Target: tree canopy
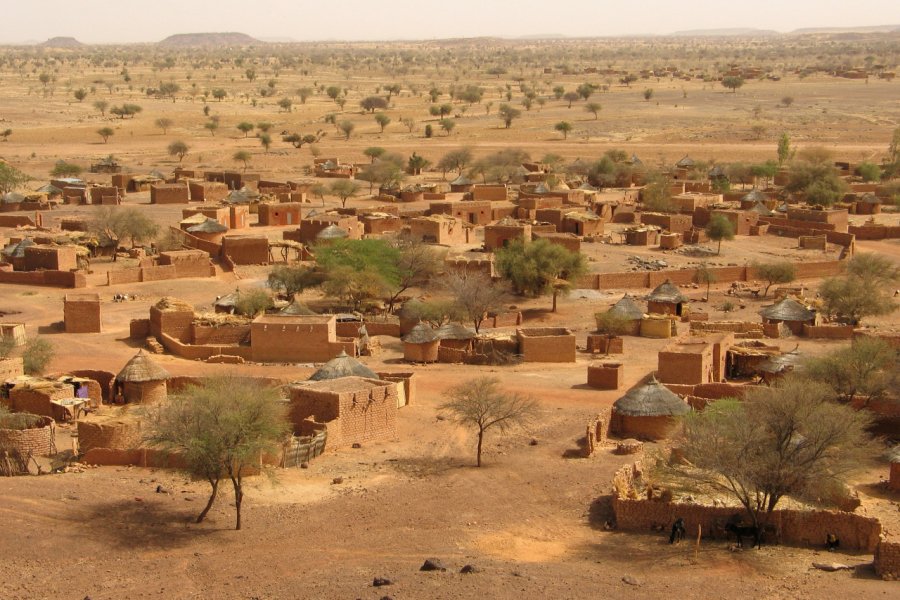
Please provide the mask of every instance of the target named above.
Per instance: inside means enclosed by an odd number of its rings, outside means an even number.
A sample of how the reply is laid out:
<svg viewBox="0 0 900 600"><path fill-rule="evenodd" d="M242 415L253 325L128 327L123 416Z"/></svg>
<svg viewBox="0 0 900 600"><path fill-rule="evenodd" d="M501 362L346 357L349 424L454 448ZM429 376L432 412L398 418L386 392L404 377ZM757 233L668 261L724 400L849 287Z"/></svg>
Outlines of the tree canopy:
<svg viewBox="0 0 900 600"><path fill-rule="evenodd" d="M556 312L558 295L571 289L572 283L586 271L586 261L580 253L571 251L561 246L544 239L540 239L526 244L519 240L514 241L504 248L498 249L495 255L496 267L501 276L509 282L517 293L535 296L552 295L553 301L552 311Z"/></svg>

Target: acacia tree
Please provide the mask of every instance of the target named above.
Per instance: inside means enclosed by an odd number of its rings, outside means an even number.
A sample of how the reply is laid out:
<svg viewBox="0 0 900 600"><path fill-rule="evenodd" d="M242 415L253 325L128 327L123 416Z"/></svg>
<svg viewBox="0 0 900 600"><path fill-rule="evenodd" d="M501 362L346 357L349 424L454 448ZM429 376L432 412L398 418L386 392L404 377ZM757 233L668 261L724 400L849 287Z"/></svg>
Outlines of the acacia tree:
<svg viewBox="0 0 900 600"><path fill-rule="evenodd" d="M498 110L498 115L504 123L506 128L509 129L513 121L521 116L521 111L507 104L501 104Z"/></svg>
<svg viewBox="0 0 900 600"><path fill-rule="evenodd" d="M449 152L440 159L436 166L438 170L442 171L444 178L446 178L446 172L450 170L456 170L460 173L472 162L472 151L468 148L461 148Z"/></svg>
<svg viewBox="0 0 900 600"><path fill-rule="evenodd" d="M169 118L159 118L155 120L155 125L163 130L163 135L166 135L169 128L170 128L174 125L174 121Z"/></svg>
<svg viewBox="0 0 900 600"><path fill-rule="evenodd" d="M857 326L864 317L891 314L898 306L889 293L889 286L900 279L900 271L886 258L873 254L857 254L848 262L846 276L828 278L819 286L819 295L823 303L823 312L830 317Z"/></svg>
<svg viewBox="0 0 900 600"><path fill-rule="evenodd" d="M89 226L90 230L97 235L100 239L108 244L113 244L117 247L123 239L129 239L133 248L138 242L153 239L159 231L159 226L137 207L101 206L97 210ZM113 258L114 262L117 256L115 253Z"/></svg>
<svg viewBox="0 0 900 600"><path fill-rule="evenodd" d="M501 309L508 293L505 288L493 282L489 276L479 272L451 271L444 278L442 285L450 294L459 314L473 324L476 333L478 333L483 322L489 314Z"/></svg>
<svg viewBox="0 0 900 600"><path fill-rule="evenodd" d="M271 289L284 294L289 301L293 301L296 295L307 289L319 286L322 282L322 277L320 273L313 269L305 266L293 265L277 265L269 274L267 280L267 286Z"/></svg>
<svg viewBox="0 0 900 600"><path fill-rule="evenodd" d="M728 89L731 89L732 93L736 93L736 90L744 85L745 81L742 77L738 76L727 76L722 79L722 86Z"/></svg>
<svg viewBox="0 0 900 600"><path fill-rule="evenodd" d="M476 455L476 466L481 468L482 462L483 443L486 432L495 428L501 433L505 433L515 428L526 426L537 414L537 405L535 401L522 395L506 393L500 389L500 380L492 377L481 377L454 387L449 390L451 400L439 406L439 411L447 416L455 424L475 430L477 436Z"/></svg>
<svg viewBox="0 0 900 600"><path fill-rule="evenodd" d="M346 140L349 140L352 133L355 128L354 123L348 120L343 120L338 125L339 130L344 133Z"/></svg>
<svg viewBox="0 0 900 600"><path fill-rule="evenodd" d="M267 387L258 380L232 377L207 378L200 384L189 385L182 393L170 398L169 402L149 411L148 420L151 431L147 440L152 444L180 454L189 473L207 480L211 487L209 500L195 522L202 523L216 499L220 482L225 478L232 482L235 500L235 530L241 530L241 510L244 497L243 478L248 471L260 466L262 454L275 450L288 432L287 420L278 389Z"/></svg>
<svg viewBox="0 0 900 600"><path fill-rule="evenodd" d="M562 121L555 124L554 127L555 130L563 134L564 140L567 139L568 134L573 130L573 126L570 122Z"/></svg>
<svg viewBox="0 0 900 600"><path fill-rule="evenodd" d="M678 472L691 478L702 486L733 497L741 504L753 525L760 529L766 524L777 505L785 496L817 503L831 504L840 498L847 477L861 466L871 453L870 440L866 432L870 418L863 412L833 401L834 394L829 386L789 375L773 387L762 387L749 390L742 401L720 400L685 417L683 434L679 444L687 465L675 467Z"/></svg>
<svg viewBox="0 0 900 600"><path fill-rule="evenodd" d="M756 277L766 281L766 285L764 289L764 297L766 296L771 286L775 284L779 284L788 283L794 280L796 276L794 264L789 261L779 261L770 263L761 263L755 262L751 265Z"/></svg>
<svg viewBox="0 0 900 600"><path fill-rule="evenodd" d="M239 150L234 153L232 157L234 161L243 163L243 170L246 171L252 158L251 152L244 150Z"/></svg>
<svg viewBox="0 0 900 600"><path fill-rule="evenodd" d="M346 203L348 199L354 196L359 192L360 186L354 181L347 179L337 179L330 185L330 191L340 199L342 207L346 207Z"/></svg>
<svg viewBox="0 0 900 600"><path fill-rule="evenodd" d="M900 382L899 354L897 350L884 340L873 337L860 337L854 339L850 346L843 347L824 356L810 359L805 366L805 373L809 378L830 385L841 400L848 402L861 397L867 402L881 398L891 390L895 390Z"/></svg>
<svg viewBox="0 0 900 600"><path fill-rule="evenodd" d="M517 240L496 251L495 256L496 267L501 276L510 282L515 291L520 294L529 294L535 297L548 294L552 295L552 312L556 312L558 295L569 291L574 283L586 270L585 258L581 253L572 251L544 239L540 239L527 244Z"/></svg>
<svg viewBox="0 0 900 600"><path fill-rule="evenodd" d="M167 148L168 154L171 156L177 156L180 162L182 162L184 157L188 154L190 148L185 142L178 140L170 143Z"/></svg>
<svg viewBox="0 0 900 600"><path fill-rule="evenodd" d="M31 180L30 176L3 161L0 161L0 193L6 194L22 186L26 183Z"/></svg>
<svg viewBox="0 0 900 600"><path fill-rule="evenodd" d="M103 139L104 143L108 143L108 139L113 136L115 132L112 128L108 127L99 128L96 133Z"/></svg>
<svg viewBox="0 0 900 600"><path fill-rule="evenodd" d="M596 102L590 102L585 105L585 111L590 113L594 115L594 119L597 120L600 112L602 108L601 104Z"/></svg>
<svg viewBox="0 0 900 600"><path fill-rule="evenodd" d="M400 236L392 244L399 252L396 267L397 277L389 292L388 301L388 313L393 312L394 305L402 294L412 287L425 287L440 273L446 252L440 251L432 246L411 238Z"/></svg>
<svg viewBox="0 0 900 600"><path fill-rule="evenodd" d="M733 239L735 234L734 225L723 215L717 214L712 216L706 228L706 232L710 240L714 241L718 243L717 252L718 256L721 251L721 244L723 240L729 240Z"/></svg>
<svg viewBox="0 0 900 600"><path fill-rule="evenodd" d="M386 126L392 122L391 118L387 114L379 112L374 115L374 119L380 127L380 131L383 133Z"/></svg>

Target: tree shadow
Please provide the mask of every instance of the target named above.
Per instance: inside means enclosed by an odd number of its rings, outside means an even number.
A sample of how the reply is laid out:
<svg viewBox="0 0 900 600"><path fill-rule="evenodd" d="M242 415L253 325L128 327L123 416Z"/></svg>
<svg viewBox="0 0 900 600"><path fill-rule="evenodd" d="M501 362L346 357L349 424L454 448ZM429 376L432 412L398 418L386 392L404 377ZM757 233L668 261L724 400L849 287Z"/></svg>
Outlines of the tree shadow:
<svg viewBox="0 0 900 600"><path fill-rule="evenodd" d="M138 339L127 336L122 338L116 338L115 342L116 341L122 343L127 346L133 348L144 348L146 343L144 339Z"/></svg>
<svg viewBox="0 0 900 600"><path fill-rule="evenodd" d="M567 459L585 458L585 452L587 445L587 438L583 436L576 440L576 448L570 448L565 450L562 454L562 458Z"/></svg>
<svg viewBox="0 0 900 600"><path fill-rule="evenodd" d="M42 325L38 326L37 330L38 334L43 335L48 335L64 333L65 331L65 325L63 321L58 321L46 325Z"/></svg>
<svg viewBox="0 0 900 600"><path fill-rule="evenodd" d="M114 548L129 549L140 547L154 549L169 549L185 546L229 528L217 527L209 523L195 524L196 517L205 502L206 498L190 504L190 510L167 505L155 499L121 499L94 505L79 515L79 520L85 529L85 535L95 539L99 537ZM172 502L178 498L165 495L164 501ZM217 502L224 501L220 497Z"/></svg>
<svg viewBox="0 0 900 600"><path fill-rule="evenodd" d="M437 475L441 475L454 470L460 470L468 468L475 468L473 462L465 462L459 459L447 457L404 457L404 458L389 459L388 464L401 473L414 478L425 478Z"/></svg>

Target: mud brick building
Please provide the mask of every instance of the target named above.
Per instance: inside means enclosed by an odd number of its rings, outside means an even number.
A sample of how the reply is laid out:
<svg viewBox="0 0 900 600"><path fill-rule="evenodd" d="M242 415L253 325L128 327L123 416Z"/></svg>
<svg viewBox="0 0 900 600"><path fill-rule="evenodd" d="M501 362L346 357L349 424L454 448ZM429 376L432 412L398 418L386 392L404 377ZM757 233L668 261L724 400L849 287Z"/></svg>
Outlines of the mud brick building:
<svg viewBox="0 0 900 600"><path fill-rule="evenodd" d="M701 338L687 338L674 341L661 350L658 355L658 364L657 377L661 383L682 384L692 385L725 381L728 349L734 344L734 335L730 333L710 334Z"/></svg>
<svg viewBox="0 0 900 600"><path fill-rule="evenodd" d="M430 203L429 215L447 215L473 225L485 225L489 223L493 220L493 209L490 201L449 201L445 202L434 202Z"/></svg>
<svg viewBox="0 0 900 600"><path fill-rule="evenodd" d="M509 199L508 194L508 187L504 184L475 184L472 189L472 199L475 201L506 201Z"/></svg>
<svg viewBox="0 0 900 600"><path fill-rule="evenodd" d="M505 219L495 224L485 226L484 231L484 247L486 250L493 251L506 246L513 240L520 240L524 243L530 243L532 239L532 228L531 224Z"/></svg>
<svg viewBox="0 0 900 600"><path fill-rule="evenodd" d="M643 224L656 226L671 233L682 234L692 229L693 225L693 219L691 215L677 214L668 214L649 212L644 212L640 214L641 223Z"/></svg>
<svg viewBox="0 0 900 600"><path fill-rule="evenodd" d="M101 333L101 302L98 294L66 294L64 300L64 320L66 333Z"/></svg>
<svg viewBox="0 0 900 600"><path fill-rule="evenodd" d="M757 225L759 218L759 213L754 211L728 210L717 209L710 212L711 217L721 216L728 220L733 225L735 235L751 235L751 229Z"/></svg>
<svg viewBox="0 0 900 600"><path fill-rule="evenodd" d="M215 271L209 260L209 256L205 251L197 250L180 250L176 251L171 251L161 252L158 259L158 264L161 266L171 265L175 267L175 277L181 278L190 277L208 277L214 275Z"/></svg>
<svg viewBox="0 0 900 600"><path fill-rule="evenodd" d="M610 432L623 437L635 437L641 439L658 440L667 438L675 429L680 417L690 412L690 408L686 402L655 379L650 381L631 390L613 404L610 422Z"/></svg>
<svg viewBox="0 0 900 600"><path fill-rule="evenodd" d="M575 362L576 344L575 334L570 329L558 327L547 327L543 328L524 328L516 330L519 343L519 352L523 358L524 362Z"/></svg>
<svg viewBox="0 0 900 600"><path fill-rule="evenodd" d="M302 434L313 424L324 424L328 432L327 443L328 448L341 448L357 443L383 442L397 439L397 408L398 402L397 385L392 382L351 376L335 379L298 384L289 387L290 405L289 415L296 433Z"/></svg>
<svg viewBox="0 0 900 600"><path fill-rule="evenodd" d="M813 224L823 224L832 225L835 231L846 233L848 230L849 221L847 209L820 209L796 207L787 206L787 219L790 221L798 221Z"/></svg>
<svg viewBox="0 0 900 600"><path fill-rule="evenodd" d="M189 181L188 184L190 199L196 202L219 202L225 199L229 192L228 187L222 182L193 181Z"/></svg>
<svg viewBox="0 0 900 600"><path fill-rule="evenodd" d="M190 199L190 195L188 185L183 183L161 183L150 186L150 198L151 204L187 204Z"/></svg>
<svg viewBox="0 0 900 600"><path fill-rule="evenodd" d="M90 203L94 205L116 205L121 204L121 195L119 187L113 185L111 186L92 186L86 189L90 199Z"/></svg>
<svg viewBox="0 0 900 600"><path fill-rule="evenodd" d="M428 243L443 245L452 245L463 244L468 241L466 226L462 221L443 215L432 215L434 216L412 218L409 222L410 235L413 239Z"/></svg>
<svg viewBox="0 0 900 600"><path fill-rule="evenodd" d="M27 271L44 270L69 271L77 270L77 255L75 246L40 245L36 244L24 248L23 270Z"/></svg>
<svg viewBox="0 0 900 600"><path fill-rule="evenodd" d="M587 375L587 385L596 389L609 390L616 390L621 387L624 376L624 365L620 363L605 362L592 364L588 366Z"/></svg>
<svg viewBox="0 0 900 600"><path fill-rule="evenodd" d="M265 236L241 235L231 235L222 238L222 253L227 256L236 264L242 265L255 264L268 264L269 260L269 245L268 240Z"/></svg>
<svg viewBox="0 0 900 600"><path fill-rule="evenodd" d="M364 226L355 215L344 215L336 213L325 213L306 217L299 222L300 227L296 230L283 232L283 239L296 241L306 245L310 245L315 242L317 237L321 232L329 227L334 226L346 231L348 239L361 239L364 232Z"/></svg>
<svg viewBox="0 0 900 600"><path fill-rule="evenodd" d="M209 219L211 219L227 227L230 227L230 210L238 207L216 206L202 206L194 208L188 208L182 209L182 216L184 221L197 215L201 215ZM197 219L198 223L203 221Z"/></svg>
<svg viewBox="0 0 900 600"><path fill-rule="evenodd" d="M253 360L260 362L323 362L332 359L343 351L352 356L358 355L356 339L338 337L336 330L336 317L332 315L298 316L290 315L262 315L254 320L251 325L251 345Z"/></svg>
<svg viewBox="0 0 900 600"><path fill-rule="evenodd" d="M262 203L258 205L258 214L259 224L263 226L288 226L300 224L301 220L302 204L298 202L282 202L280 203Z"/></svg>
<svg viewBox="0 0 900 600"><path fill-rule="evenodd" d="M35 416L26 428L11 428L6 426L2 419L0 419L0 447L7 451L18 451L22 457L39 456L50 456L56 453L55 434L55 426L52 418L44 416Z"/></svg>

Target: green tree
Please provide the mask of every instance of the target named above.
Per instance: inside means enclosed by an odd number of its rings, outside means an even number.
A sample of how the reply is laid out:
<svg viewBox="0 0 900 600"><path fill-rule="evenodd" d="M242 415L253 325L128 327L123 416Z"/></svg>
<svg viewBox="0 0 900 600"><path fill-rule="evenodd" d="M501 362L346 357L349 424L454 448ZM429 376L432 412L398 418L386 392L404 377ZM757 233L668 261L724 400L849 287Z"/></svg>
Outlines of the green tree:
<svg viewBox="0 0 900 600"><path fill-rule="evenodd" d="M235 530L241 530L241 510L244 497L243 478L247 472L260 466L262 454L276 450L289 431L284 408L277 388L266 387L259 380L233 377L206 378L201 384L191 384L165 404L148 411L148 423L151 431L147 440L152 444L180 454L189 473L207 480L211 487L211 496L196 522L202 522L216 499L220 482L227 477L232 483L235 501Z"/></svg>
<svg viewBox="0 0 900 600"><path fill-rule="evenodd" d="M344 133L346 140L349 140L352 133L355 128L354 123L348 120L345 120L340 122L338 126L340 130Z"/></svg>
<svg viewBox="0 0 900 600"><path fill-rule="evenodd" d="M341 94L341 88L336 86L329 86L326 90L326 95L332 100L336 100Z"/></svg>
<svg viewBox="0 0 900 600"><path fill-rule="evenodd" d="M252 123L244 121L235 126L237 129L243 133L245 138L248 137L249 133L256 127Z"/></svg>
<svg viewBox="0 0 900 600"><path fill-rule="evenodd" d="M213 98L220 102L228 95L226 90L222 88L216 88L212 90L212 94Z"/></svg>
<svg viewBox="0 0 900 600"><path fill-rule="evenodd" d="M402 183L406 176L404 170L407 162L404 156L394 153L383 154L372 163L366 166L357 173L356 179L370 183L370 193L372 193L374 185L378 184L379 186L390 189L396 188Z"/></svg>
<svg viewBox="0 0 900 600"><path fill-rule="evenodd" d="M88 93L84 88L79 88L73 92L74 98L79 102L81 102L87 97Z"/></svg>
<svg viewBox="0 0 900 600"><path fill-rule="evenodd" d="M457 425L475 430L477 438L476 449L476 466L480 467L482 463L483 444L485 435L489 430L495 429L503 434L515 428L526 426L537 414L537 404L531 399L520 395L503 392L500 388L500 380L492 377L481 377L461 384L449 390L451 400L439 406L439 411Z"/></svg>
<svg viewBox="0 0 900 600"><path fill-rule="evenodd" d="M360 105L365 112L373 112L377 109L383 110L388 108L389 103L385 98L378 96L371 96L361 100Z"/></svg>
<svg viewBox="0 0 900 600"><path fill-rule="evenodd" d="M766 281L766 285L764 289L764 297L766 296L771 286L775 284L779 284L788 283L794 280L796 276L794 263L788 261L775 261L777 262L763 263L753 262L752 267L755 277Z"/></svg>
<svg viewBox="0 0 900 600"><path fill-rule="evenodd" d="M177 140L170 143L167 148L167 151L170 156L177 156L180 162L182 162L184 157L189 153L190 148L184 141Z"/></svg>
<svg viewBox="0 0 900 600"><path fill-rule="evenodd" d="M108 110L110 113L122 119L128 118L132 118L143 110L141 106L134 104L130 104L126 103L121 106L114 106Z"/></svg>
<svg viewBox="0 0 900 600"><path fill-rule="evenodd" d="M498 110L498 115L504 123L506 128L509 129L513 121L521 116L521 111L507 104L501 104Z"/></svg>
<svg viewBox="0 0 900 600"><path fill-rule="evenodd" d="M272 138L270 134L266 133L261 133L258 137L260 143L263 148L265 153L269 153L268 152L272 144Z"/></svg>
<svg viewBox="0 0 900 600"><path fill-rule="evenodd" d="M721 242L727 240L733 240L735 233L734 224L721 214L717 214L712 216L705 230L710 240L718 243L717 252L717 256L721 251Z"/></svg>
<svg viewBox="0 0 900 600"><path fill-rule="evenodd" d="M826 279L819 287L819 295L823 303L823 311L827 316L857 326L863 318L890 314L898 308L891 295L890 287L900 279L900 270L888 259L879 255L868 253L859 253L848 261L845 276Z"/></svg>
<svg viewBox="0 0 900 600"><path fill-rule="evenodd" d="M645 210L655 212L672 213L677 212L677 208L672 199L670 182L667 176L658 172L652 172L647 174L645 181L645 187L641 190L640 195L641 201Z"/></svg>
<svg viewBox="0 0 900 600"><path fill-rule="evenodd" d="M607 355L609 350L611 340L627 333L632 330L632 322L625 318L623 315L613 312L606 311L606 312L595 313L596 331L607 336Z"/></svg>
<svg viewBox="0 0 900 600"><path fill-rule="evenodd" d="M386 297L399 281L398 265L401 252L384 239L364 239L362 240L336 240L316 248L316 262L324 275L323 290L327 296L337 298L348 303L355 309L359 309L364 302L380 297Z"/></svg>
<svg viewBox="0 0 900 600"><path fill-rule="evenodd" d="M232 160L243 163L243 170L246 171L252 158L251 153L245 150L240 150L235 152L232 156Z"/></svg>
<svg viewBox="0 0 900 600"><path fill-rule="evenodd" d="M855 169L864 182L870 182L879 181L881 178L881 168L872 162L864 161Z"/></svg>
<svg viewBox="0 0 900 600"><path fill-rule="evenodd" d="M267 133L272 129L273 125L271 122L261 121L256 124L256 127L260 132Z"/></svg>
<svg viewBox="0 0 900 600"><path fill-rule="evenodd" d="M431 165L431 161L420 155L419 156L415 151L409 158L407 162L407 171L412 175L419 175L422 171L426 169Z"/></svg>
<svg viewBox="0 0 900 600"><path fill-rule="evenodd" d="M479 272L469 273L465 272L451 271L445 275L442 284L452 297L456 313L473 324L477 334L483 322L490 313L500 310L507 296L507 290L493 281L489 276Z"/></svg>
<svg viewBox="0 0 900 600"><path fill-rule="evenodd" d="M130 239L133 248L139 242L153 239L159 231L159 226L142 211L138 207L100 206L96 211L89 225L89 229L103 242L115 245L117 248L123 239ZM114 254L114 262L117 256Z"/></svg>
<svg viewBox="0 0 900 600"><path fill-rule="evenodd" d="M268 274L267 283L268 287L285 295L289 301L293 301L296 295L308 289L320 286L323 280L321 273L307 266L293 265L278 265Z"/></svg>
<svg viewBox="0 0 900 600"><path fill-rule="evenodd" d="M792 160L795 152L792 147L790 137L787 132L783 132L779 139L777 147L778 166L782 166L786 161Z"/></svg>
<svg viewBox="0 0 900 600"><path fill-rule="evenodd" d="M454 128L455 128L456 124L452 119L441 119L439 122L441 129L445 131L447 136L449 136Z"/></svg>
<svg viewBox="0 0 900 600"><path fill-rule="evenodd" d="M293 101L289 97L285 97L279 100L278 105L283 112L292 112Z"/></svg>
<svg viewBox="0 0 900 600"><path fill-rule="evenodd" d="M442 157L435 167L442 172L445 179L447 171L456 170L461 174L463 170L472 162L472 151L468 148L462 148L448 152Z"/></svg>
<svg viewBox="0 0 900 600"><path fill-rule="evenodd" d="M540 239L525 245L520 239L495 252L495 261L496 269L503 278L510 282L514 290L520 294L529 294L533 296L552 295L552 312L556 312L558 295L569 291L576 280L586 272L586 263L583 255L572 251L544 239Z"/></svg>
<svg viewBox="0 0 900 600"><path fill-rule="evenodd" d="M297 94L300 98L301 104L306 104L307 100L314 92L312 88L306 87L302 87L297 90Z"/></svg>
<svg viewBox="0 0 900 600"><path fill-rule="evenodd" d="M721 82L723 87L732 90L732 94L737 92L735 91L744 85L745 81L742 77L736 76L725 76Z"/></svg>
<svg viewBox="0 0 900 600"><path fill-rule="evenodd" d="M101 113L101 116L105 116L107 110L109 106L108 102L104 100L96 100L92 106Z"/></svg>
<svg viewBox="0 0 900 600"><path fill-rule="evenodd" d="M73 177L78 177L82 174L83 170L81 166L74 163L70 163L61 159L56 161L53 168L50 173L51 176L64 178Z"/></svg>
<svg viewBox="0 0 900 600"><path fill-rule="evenodd" d="M602 107L600 103L594 102L590 102L585 105L585 111L590 113L594 115L594 119L597 120L599 116L599 112L601 111Z"/></svg>
<svg viewBox="0 0 900 600"><path fill-rule="evenodd" d="M555 124L554 127L555 130L563 134L565 141L569 133L573 129L573 125L569 122L565 121L562 121Z"/></svg>
<svg viewBox="0 0 900 600"><path fill-rule="evenodd" d="M109 137L113 136L115 132L112 128L108 127L99 128L96 133L103 139L104 143L108 142Z"/></svg>
<svg viewBox="0 0 900 600"><path fill-rule="evenodd" d="M356 195L360 191L360 186L355 181L348 179L337 179L331 184L330 189L331 193L339 198L343 207L346 207L346 203L348 199Z"/></svg>
<svg viewBox="0 0 900 600"><path fill-rule="evenodd" d="M5 194L19 188L32 179L31 177L5 162L0 161L0 193Z"/></svg>
<svg viewBox="0 0 900 600"><path fill-rule="evenodd" d="M406 237L401 236L391 244L398 252L396 271L396 278L389 281L388 304L388 312L392 314L395 304L400 296L412 287L427 287L442 270L445 253L438 250L428 244Z"/></svg>
<svg viewBox="0 0 900 600"><path fill-rule="evenodd" d="M684 420L684 433L678 443L687 464L675 466L677 472L691 479L705 490L726 494L739 502L754 526L761 528L768 523L773 511L785 497L821 504L833 504L842 494L848 477L863 466L872 448L866 429L870 422L865 413L832 401L833 393L826 385L789 376L772 387L759 387L749 390L742 401L719 400L700 411L689 414Z"/></svg>
<svg viewBox="0 0 900 600"><path fill-rule="evenodd" d="M55 355L55 349L52 343L43 337L35 337L27 340L22 354L23 368L26 375L37 376L44 374L47 368Z"/></svg>
<svg viewBox="0 0 900 600"><path fill-rule="evenodd" d="M262 289L250 289L242 291L238 294L238 298L235 304L235 309L238 314L253 318L257 316L273 306L272 298Z"/></svg>
<svg viewBox="0 0 900 600"><path fill-rule="evenodd" d="M851 344L822 356L809 359L804 367L804 373L812 380L827 384L833 389L841 400L848 402L860 398L870 401L880 399L892 390L896 390L900 377L900 369L898 363L898 351L887 342L876 337L860 337L854 339Z"/></svg>
<svg viewBox="0 0 900 600"><path fill-rule="evenodd" d="M383 133L386 126L391 123L391 118L387 114L383 113L378 113L374 115L374 119L379 126L382 133Z"/></svg>

